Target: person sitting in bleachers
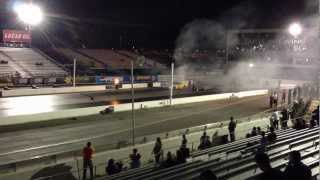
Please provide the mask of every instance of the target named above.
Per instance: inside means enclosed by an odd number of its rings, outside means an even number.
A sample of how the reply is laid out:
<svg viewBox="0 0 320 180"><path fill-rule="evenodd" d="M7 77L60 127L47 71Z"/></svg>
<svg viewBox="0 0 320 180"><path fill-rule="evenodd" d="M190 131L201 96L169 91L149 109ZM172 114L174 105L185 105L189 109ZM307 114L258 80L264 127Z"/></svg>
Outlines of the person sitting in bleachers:
<svg viewBox="0 0 320 180"><path fill-rule="evenodd" d="M266 137L265 136L265 132L263 131L262 130L261 135L260 144L258 148L258 153L262 153L266 151L267 144L268 142Z"/></svg>
<svg viewBox="0 0 320 180"><path fill-rule="evenodd" d="M276 132L275 134L274 128L270 128L270 132L267 137L268 141L268 142L272 143L276 141L277 137Z"/></svg>
<svg viewBox="0 0 320 180"><path fill-rule="evenodd" d="M206 170L206 171L201 172L199 178L199 180L218 180L217 176L210 170Z"/></svg>
<svg viewBox="0 0 320 180"><path fill-rule="evenodd" d="M186 145L182 145L180 148L180 149L177 150L177 163L185 163L187 158L191 157L190 156L190 152L189 148L186 147Z"/></svg>
<svg viewBox="0 0 320 180"><path fill-rule="evenodd" d="M137 149L133 149L133 152L130 156L131 161L130 165L132 169L135 168L139 168L141 164L140 160L141 156L138 152L138 151Z"/></svg>
<svg viewBox="0 0 320 180"><path fill-rule="evenodd" d="M263 172L263 173L259 175L254 179L259 180L286 180L286 178L283 172L281 172L281 171L271 167L270 160L267 154L263 153L257 153L255 156L255 160L257 164L257 165Z"/></svg>
<svg viewBox="0 0 320 180"><path fill-rule="evenodd" d="M112 175L120 172L121 170L119 166L118 168L118 165L114 163L114 159L109 159L108 162L108 164L106 168L106 172L108 175Z"/></svg>
<svg viewBox="0 0 320 180"><path fill-rule="evenodd" d="M293 151L289 153L289 163L284 172L288 180L311 180L312 176L312 174L310 168L303 163L301 161L301 156L300 152L296 151Z"/></svg>
<svg viewBox="0 0 320 180"><path fill-rule="evenodd" d="M251 132L251 137L258 135L257 134L257 128L255 127L254 126Z"/></svg>
<svg viewBox="0 0 320 180"><path fill-rule="evenodd" d="M212 145L211 140L210 142L209 136L205 136L204 140L202 140L198 148L200 150L206 149L211 147Z"/></svg>
<svg viewBox="0 0 320 180"><path fill-rule="evenodd" d="M163 167L167 168L170 167L174 166L176 163L176 161L175 161L173 156L171 152L169 151L167 154L165 162L163 163Z"/></svg>

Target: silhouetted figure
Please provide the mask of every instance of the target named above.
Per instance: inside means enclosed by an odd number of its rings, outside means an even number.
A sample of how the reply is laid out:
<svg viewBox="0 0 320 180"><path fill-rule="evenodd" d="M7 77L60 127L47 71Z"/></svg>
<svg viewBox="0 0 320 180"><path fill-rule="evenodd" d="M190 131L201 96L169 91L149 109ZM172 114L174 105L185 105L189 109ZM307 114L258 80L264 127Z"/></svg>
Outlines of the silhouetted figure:
<svg viewBox="0 0 320 180"><path fill-rule="evenodd" d="M279 120L277 112L273 112L271 115L270 120L270 126L276 128L274 129L278 129L279 125Z"/></svg>
<svg viewBox="0 0 320 180"><path fill-rule="evenodd" d="M185 133L184 135L183 133L182 138L181 146L185 146L183 145L187 146L187 139Z"/></svg>
<svg viewBox="0 0 320 180"><path fill-rule="evenodd" d="M208 170L201 172L201 173L199 177L200 180L218 180L217 176L210 170Z"/></svg>
<svg viewBox="0 0 320 180"><path fill-rule="evenodd" d="M230 141L232 142L235 141L235 131L237 123L238 122L234 121L233 115L232 117L231 115L230 120L228 127L230 137Z"/></svg>
<svg viewBox="0 0 320 180"><path fill-rule="evenodd" d="M210 142L209 136L205 136L204 139L205 140L202 140L198 148L200 150L206 149L211 147L212 145L211 140Z"/></svg>
<svg viewBox="0 0 320 180"><path fill-rule="evenodd" d="M200 138L200 144L204 143L204 141L208 138L210 137L207 135L205 131L204 131L202 136Z"/></svg>
<svg viewBox="0 0 320 180"><path fill-rule="evenodd" d="M270 128L270 133L269 133L267 138L268 140L268 142L274 143L276 141L277 137L276 133L274 132L274 128Z"/></svg>
<svg viewBox="0 0 320 180"><path fill-rule="evenodd" d="M116 163L115 165L114 159L109 159L107 164L106 171L107 174L110 175L116 174L120 172L121 170L117 165Z"/></svg>
<svg viewBox="0 0 320 180"><path fill-rule="evenodd" d="M255 127L254 126L251 132L251 136L256 136L257 134L257 128Z"/></svg>
<svg viewBox="0 0 320 180"><path fill-rule="evenodd" d="M286 108L282 110L281 113L282 114L281 121L281 129L287 129L288 127L287 123L289 116L288 110Z"/></svg>
<svg viewBox="0 0 320 180"><path fill-rule="evenodd" d="M160 158L162 154L162 143L160 137L157 137L155 145L153 149L153 153L155 158L155 162L158 164L160 163Z"/></svg>
<svg viewBox="0 0 320 180"><path fill-rule="evenodd" d="M286 92L286 90L283 90L282 95L282 103L284 104L286 101L286 95L287 97Z"/></svg>
<svg viewBox="0 0 320 180"><path fill-rule="evenodd" d="M191 157L190 156L190 152L189 148L188 148L184 145L182 145L179 149L178 151L177 149L177 163L185 163L187 158Z"/></svg>
<svg viewBox="0 0 320 180"><path fill-rule="evenodd" d="M269 98L269 105L271 109L273 106L274 101L273 94L271 94Z"/></svg>
<svg viewBox="0 0 320 180"><path fill-rule="evenodd" d="M284 172L288 180L311 180L312 176L312 174L310 168L301 162L301 157L300 152L297 151L293 151L289 153L289 163Z"/></svg>
<svg viewBox="0 0 320 180"><path fill-rule="evenodd" d="M141 164L140 160L141 156L138 152L138 151L137 149L133 149L133 152L130 156L131 162L130 164L131 168L139 168Z"/></svg>
<svg viewBox="0 0 320 180"><path fill-rule="evenodd" d="M89 167L90 175L90 179L92 180L93 178L93 167L92 156L94 152L94 150L91 146L91 142L88 142L86 147L84 148L82 152L83 158L83 180L87 179L86 178L87 167L88 169Z"/></svg>
<svg viewBox="0 0 320 180"><path fill-rule="evenodd" d="M164 167L166 167L166 168L174 166L176 163L173 157L171 152L169 151L167 154L166 161L165 159Z"/></svg>
<svg viewBox="0 0 320 180"><path fill-rule="evenodd" d="M261 134L260 144L258 148L258 152L261 153L262 153L266 151L267 144L268 142L266 136L265 138L265 133L266 132L262 131Z"/></svg>
<svg viewBox="0 0 320 180"><path fill-rule="evenodd" d="M270 162L268 155L264 153L257 153L255 156L255 160L257 164L258 167L263 171L262 174L258 175L255 179L260 180L286 180L284 173L279 170L272 168Z"/></svg>

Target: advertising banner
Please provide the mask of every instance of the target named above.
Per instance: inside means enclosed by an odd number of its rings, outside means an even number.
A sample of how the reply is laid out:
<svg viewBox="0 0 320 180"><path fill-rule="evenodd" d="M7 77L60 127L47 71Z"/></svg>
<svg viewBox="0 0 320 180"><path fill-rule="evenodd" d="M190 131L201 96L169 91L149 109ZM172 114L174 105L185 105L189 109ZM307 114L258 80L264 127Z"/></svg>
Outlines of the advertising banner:
<svg viewBox="0 0 320 180"><path fill-rule="evenodd" d="M3 30L3 42L6 43L30 43L31 41L31 32L26 31L10 30L6 29L8 30Z"/></svg>

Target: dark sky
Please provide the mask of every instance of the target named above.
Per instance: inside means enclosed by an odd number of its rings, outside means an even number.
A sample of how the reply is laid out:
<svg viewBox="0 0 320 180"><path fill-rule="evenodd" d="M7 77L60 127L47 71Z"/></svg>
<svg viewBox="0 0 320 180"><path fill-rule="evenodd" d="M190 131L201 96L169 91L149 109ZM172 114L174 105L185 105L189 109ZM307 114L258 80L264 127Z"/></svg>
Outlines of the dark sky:
<svg viewBox="0 0 320 180"><path fill-rule="evenodd" d="M47 16L46 22L39 27L34 28L35 43L42 46L48 44L48 40L53 44L57 46L80 47L83 43L88 47L119 47L121 42L122 47L130 47L134 44L136 47L157 48L170 48L174 46L175 40L184 25L197 19L208 19L216 21L228 29L239 28L257 28L280 27L292 20L299 19L316 12L316 0L205 0L163 0L159 1L153 0L38 0L37 2L44 8ZM14 0L0 0L0 28L23 28L16 21L15 17L10 10Z"/></svg>

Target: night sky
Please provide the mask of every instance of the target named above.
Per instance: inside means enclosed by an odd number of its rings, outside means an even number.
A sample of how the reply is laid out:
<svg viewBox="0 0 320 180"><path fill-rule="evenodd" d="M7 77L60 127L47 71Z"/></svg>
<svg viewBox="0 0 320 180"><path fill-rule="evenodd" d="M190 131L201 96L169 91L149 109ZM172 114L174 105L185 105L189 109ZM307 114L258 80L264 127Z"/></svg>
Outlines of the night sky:
<svg viewBox="0 0 320 180"><path fill-rule="evenodd" d="M173 48L177 37L182 28L188 23L198 19L207 19L212 20L221 24L228 29L241 28L268 28L285 26L288 22L308 16L317 12L317 5L316 0L210 0L201 0L197 1L181 0L164 0L160 1L148 0L40 0L35 2L39 3L45 10L46 14L46 21L40 26L34 28L34 43L39 46L47 46L49 45L71 47L80 47L84 45L89 48L119 48L121 43L122 48L128 48L134 46L140 48ZM16 1L10 0L0 0L0 29L10 28L19 29L23 28L22 24L17 23L15 16L11 11L12 4Z"/></svg>

